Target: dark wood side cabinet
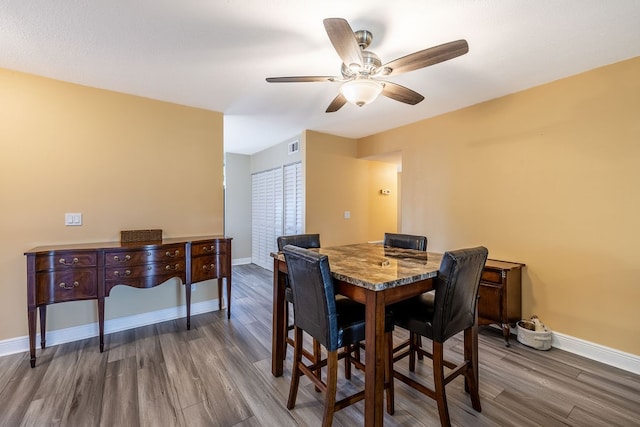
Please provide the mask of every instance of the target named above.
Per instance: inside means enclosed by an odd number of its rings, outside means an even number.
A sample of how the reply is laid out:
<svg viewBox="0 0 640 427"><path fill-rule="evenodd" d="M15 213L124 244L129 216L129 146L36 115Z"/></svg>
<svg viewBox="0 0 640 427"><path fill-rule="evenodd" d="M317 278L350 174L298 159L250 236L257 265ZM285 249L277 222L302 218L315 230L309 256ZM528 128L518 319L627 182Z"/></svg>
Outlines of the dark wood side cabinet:
<svg viewBox="0 0 640 427"><path fill-rule="evenodd" d="M498 324L502 329L506 347L509 346L510 325L521 320L521 283L522 269L526 264L488 259L482 272L479 291L478 314L478 325Z"/></svg>
<svg viewBox="0 0 640 427"><path fill-rule="evenodd" d="M203 236L188 238L173 238L160 241L127 243L111 242L37 247L25 252L27 259L27 304L31 367L35 367L36 307L40 316L41 349L46 347L46 307L50 304L71 301L96 299L98 304L100 351L104 351L104 302L113 287L120 285L142 288L150 288L161 284L174 277L180 278L185 287L187 329L190 329L191 295L191 284L210 279L218 279L219 309L222 309L222 282L226 278L227 292L227 317L230 318L231 268L231 238L222 236Z"/></svg>

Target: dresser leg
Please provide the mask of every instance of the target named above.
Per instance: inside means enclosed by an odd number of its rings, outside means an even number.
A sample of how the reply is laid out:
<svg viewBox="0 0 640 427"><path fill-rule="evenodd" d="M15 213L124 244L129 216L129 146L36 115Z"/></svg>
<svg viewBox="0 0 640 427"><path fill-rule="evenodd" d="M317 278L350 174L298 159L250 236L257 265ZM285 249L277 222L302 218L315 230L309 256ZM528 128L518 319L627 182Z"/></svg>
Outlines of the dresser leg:
<svg viewBox="0 0 640 427"><path fill-rule="evenodd" d="M230 319L231 305L231 277L230 275L224 280L226 280L227 290L227 318Z"/></svg>
<svg viewBox="0 0 640 427"><path fill-rule="evenodd" d="M509 339L510 337L510 325L507 323L503 323L502 326L503 335L505 344L506 347L510 347Z"/></svg>
<svg viewBox="0 0 640 427"><path fill-rule="evenodd" d="M187 330L190 330L190 325L191 293L191 284L189 283L185 285L186 305L186 309L187 313L186 318Z"/></svg>
<svg viewBox="0 0 640 427"><path fill-rule="evenodd" d="M98 303L99 325L99 330L100 352L104 352L104 298L98 298Z"/></svg>
<svg viewBox="0 0 640 427"><path fill-rule="evenodd" d="M30 364L31 368L35 368L36 356L35 344L36 326L36 311L35 307L28 307L28 323L29 335L30 357Z"/></svg>
<svg viewBox="0 0 640 427"><path fill-rule="evenodd" d="M40 320L41 338L41 348L45 350L46 342L46 305L43 305L39 307Z"/></svg>

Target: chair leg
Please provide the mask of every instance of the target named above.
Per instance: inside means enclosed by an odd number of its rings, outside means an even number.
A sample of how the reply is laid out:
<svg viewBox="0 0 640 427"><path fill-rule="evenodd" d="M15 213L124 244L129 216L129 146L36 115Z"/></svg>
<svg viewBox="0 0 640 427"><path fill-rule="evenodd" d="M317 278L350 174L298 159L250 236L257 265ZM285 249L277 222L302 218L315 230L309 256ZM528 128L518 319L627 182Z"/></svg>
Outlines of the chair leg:
<svg viewBox="0 0 640 427"><path fill-rule="evenodd" d="M385 367L386 365L385 374L385 383L387 403L387 412L391 415L395 413L394 402L395 397L394 394L393 357L393 337L391 332L385 333L385 338L387 346L387 353L385 357Z"/></svg>
<svg viewBox="0 0 640 427"><path fill-rule="evenodd" d="M345 374L344 372L345 379L351 379L351 368L352 360L351 362L352 356L352 352L355 348L351 345L348 346L344 348L345 354L344 361L345 365L344 368Z"/></svg>
<svg viewBox="0 0 640 427"><path fill-rule="evenodd" d="M325 406L322 427L331 427L335 409L337 386L337 380L338 364L337 351L328 352L327 359L327 379L326 384L327 386L325 396Z"/></svg>
<svg viewBox="0 0 640 427"><path fill-rule="evenodd" d="M321 347L319 342L314 338L313 341L313 363L316 364L320 363L321 359ZM318 368L314 373L318 379L322 379L321 368ZM314 388L318 392L321 390L317 387Z"/></svg>
<svg viewBox="0 0 640 427"><path fill-rule="evenodd" d="M292 374L287 407L289 409L294 409L299 384L300 374L300 365L302 362L302 330L295 326L294 331L294 356L292 367Z"/></svg>
<svg viewBox="0 0 640 427"><path fill-rule="evenodd" d="M417 344L419 335L413 332L410 332L409 345L409 369L412 373L413 372L415 371L416 349Z"/></svg>
<svg viewBox="0 0 640 427"><path fill-rule="evenodd" d="M450 421L446 397L445 386L444 366L443 361L443 343L433 341L433 366L434 388L440 419L441 426L450 426Z"/></svg>
<svg viewBox="0 0 640 427"><path fill-rule="evenodd" d="M422 336L418 334L416 343L418 348L421 348L422 346ZM418 360L422 361L424 358L422 353L418 352L417 354Z"/></svg>
<svg viewBox="0 0 640 427"><path fill-rule="evenodd" d="M479 395L478 370L477 349L477 326L469 328L464 331L464 357L467 362L468 367L464 375L465 377L465 389L470 395L474 410L481 412L481 405Z"/></svg>

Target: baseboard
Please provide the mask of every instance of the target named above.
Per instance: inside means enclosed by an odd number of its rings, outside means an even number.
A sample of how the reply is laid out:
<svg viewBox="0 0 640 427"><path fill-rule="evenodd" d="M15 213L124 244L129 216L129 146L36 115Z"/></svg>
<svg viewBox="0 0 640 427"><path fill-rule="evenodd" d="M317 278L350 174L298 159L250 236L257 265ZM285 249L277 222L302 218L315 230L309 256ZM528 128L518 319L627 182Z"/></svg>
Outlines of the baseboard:
<svg viewBox="0 0 640 427"><path fill-rule="evenodd" d="M552 337L551 346L586 358L636 374L640 374L640 356L628 353L560 333L552 331ZM517 339L517 328L510 328L511 339ZM493 324L489 326L499 330L503 330L498 326Z"/></svg>
<svg viewBox="0 0 640 427"><path fill-rule="evenodd" d="M585 357L636 374L640 374L640 356L635 355L590 342L560 333L552 332L552 347ZM105 334L111 333L175 319L186 317L186 305L135 315L105 321ZM98 322L90 324L47 332L47 345L51 346L98 336ZM0 356L3 356L28 351L29 347L28 336L0 340ZM192 315L214 311L218 309L218 300L215 299L192 304ZM36 334L36 345L39 349L40 336Z"/></svg>
<svg viewBox="0 0 640 427"><path fill-rule="evenodd" d="M640 356L635 355L587 341L560 333L552 332L552 347L556 348L594 360L636 374L640 374Z"/></svg>
<svg viewBox="0 0 640 427"><path fill-rule="evenodd" d="M186 317L186 305L161 310L113 319L105 321L105 335L112 333L175 319ZM47 331L47 347L98 336L99 332L98 322L94 323L52 331ZM0 356L29 351L29 343L28 336L24 336L0 341ZM191 304L191 314L195 315L218 310L218 299L215 299ZM36 348L40 349L40 334L36 334Z"/></svg>
<svg viewBox="0 0 640 427"><path fill-rule="evenodd" d="M232 259L232 266L239 265L251 264L251 257L247 257L249 258L240 258Z"/></svg>

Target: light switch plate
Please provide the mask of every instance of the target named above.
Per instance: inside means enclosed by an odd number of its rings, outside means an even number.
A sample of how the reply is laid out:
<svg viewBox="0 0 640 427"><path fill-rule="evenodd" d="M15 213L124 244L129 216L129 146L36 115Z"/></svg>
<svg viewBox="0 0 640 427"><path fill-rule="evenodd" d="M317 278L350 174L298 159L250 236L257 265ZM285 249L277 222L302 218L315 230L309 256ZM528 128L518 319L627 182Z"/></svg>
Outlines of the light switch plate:
<svg viewBox="0 0 640 427"><path fill-rule="evenodd" d="M65 213L65 225L68 226L81 226L82 224L82 213Z"/></svg>

